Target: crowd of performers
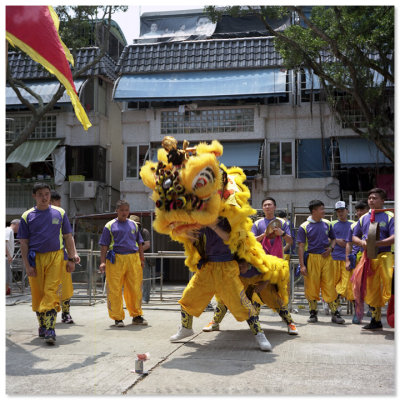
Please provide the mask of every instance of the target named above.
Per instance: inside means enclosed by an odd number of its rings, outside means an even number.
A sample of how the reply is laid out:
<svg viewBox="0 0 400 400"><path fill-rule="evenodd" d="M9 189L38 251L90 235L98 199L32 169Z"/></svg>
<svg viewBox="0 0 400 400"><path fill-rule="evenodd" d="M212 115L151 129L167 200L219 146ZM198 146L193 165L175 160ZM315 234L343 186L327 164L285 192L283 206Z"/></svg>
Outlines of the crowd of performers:
<svg viewBox="0 0 400 400"><path fill-rule="evenodd" d="M142 182L152 189L156 210L154 229L183 244L186 256L185 263L193 274L179 301L181 308L181 325L170 341L177 342L194 334L192 316L199 317L214 297L217 303L212 320L202 331L209 332L218 330L228 309L236 320L247 322L258 346L263 351L271 351L272 347L260 325L259 316L261 306L265 305L278 313L287 327L288 334L297 335L298 331L288 308L289 263L285 251L297 240L300 272L304 277L304 292L309 305L309 324L318 322L317 302L321 299L328 305L332 323L345 324L340 314L340 304L343 297L355 305L354 324L361 323L364 312L364 302L368 304L372 319L362 330L382 330L381 310L393 295L392 280L394 265L394 214L384 208L385 190L376 188L369 191L368 204L360 202L356 205L357 222L349 220L347 206L343 201L336 202L335 209L338 220L332 221L326 220L323 201L314 200L309 203L310 215L300 227L295 239L288 220L276 216L276 201L269 196L262 201L264 216L253 223L249 216L255 213L248 203L250 193L243 183L246 178L240 168L227 168L216 160L222 153L222 147L216 140L210 145L202 144L190 149L186 141L180 150L174 138L166 137L158 154L158 163L147 162L141 171ZM17 236L20 240L22 258L30 283L32 298L32 310L36 313L39 324L39 336L49 343L56 342L55 324L58 311L62 313L62 323L73 323L70 311L70 300L73 294L71 275L80 259L76 249L69 219L46 183L36 183L32 189L36 205L22 215ZM124 326L123 298L133 324L147 325L142 312L142 287L144 262L143 239L136 216L132 215L129 204L124 200L119 200L116 205L117 216L106 224L100 239L100 271L106 273L108 314L118 328ZM367 256L367 247L372 244L369 237L371 224L378 225L378 235L374 244L376 255L372 258Z"/></svg>

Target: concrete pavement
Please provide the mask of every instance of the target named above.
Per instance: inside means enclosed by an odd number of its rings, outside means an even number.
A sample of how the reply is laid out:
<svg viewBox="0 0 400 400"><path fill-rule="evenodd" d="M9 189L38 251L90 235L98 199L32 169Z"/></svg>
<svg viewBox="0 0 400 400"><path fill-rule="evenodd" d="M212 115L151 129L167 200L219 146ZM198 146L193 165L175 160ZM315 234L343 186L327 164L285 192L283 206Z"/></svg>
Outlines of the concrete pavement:
<svg viewBox="0 0 400 400"><path fill-rule="evenodd" d="M308 313L305 308L293 315L299 331L299 336L289 336L279 316L266 308L261 309L260 322L273 348L272 352L260 352L246 322L238 323L230 313L225 317L219 332L205 333L200 329L212 319L212 312L208 311L194 319L193 328L197 334L178 343L170 343L168 338L177 331L180 321L179 307L174 299L160 302L155 295L148 305L143 306L144 316L149 322L149 326L133 326L127 314L125 320L126 328L116 328L108 317L105 301L92 306L72 304L71 313L76 323L72 325L56 323L57 343L52 346L37 337L37 322L27 294L19 304L6 306L6 394L23 396L52 395L84 396L89 395L236 395L284 395L288 396L325 395L343 396L352 395L395 395L395 331L386 324L386 314L382 318L385 328L380 332L361 332L361 326L351 324L351 316L344 315L346 325L335 325L320 310L318 324L307 324ZM143 364L148 375L139 375L134 372L136 354L149 352L151 358ZM13 304L13 298L6 301Z"/></svg>

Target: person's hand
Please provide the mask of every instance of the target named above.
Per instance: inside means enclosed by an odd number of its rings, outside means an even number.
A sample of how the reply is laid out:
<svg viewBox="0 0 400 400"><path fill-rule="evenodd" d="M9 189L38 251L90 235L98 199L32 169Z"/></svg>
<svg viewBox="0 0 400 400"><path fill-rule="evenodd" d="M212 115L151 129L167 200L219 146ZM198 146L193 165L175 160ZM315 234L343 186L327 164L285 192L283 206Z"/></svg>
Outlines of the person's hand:
<svg viewBox="0 0 400 400"><path fill-rule="evenodd" d="M36 268L33 267L29 265L29 266L26 267L26 273L28 277L36 277L37 275Z"/></svg>
<svg viewBox="0 0 400 400"><path fill-rule="evenodd" d="M273 230L274 235L277 236L281 236L281 238L284 234L284 231L280 228L279 227L275 227Z"/></svg>
<svg viewBox="0 0 400 400"><path fill-rule="evenodd" d="M345 262L345 267L347 271L350 271L351 267L351 264L349 259L347 258Z"/></svg>
<svg viewBox="0 0 400 400"><path fill-rule="evenodd" d="M99 265L99 269L100 273L105 273L105 271L106 263L102 263Z"/></svg>
<svg viewBox="0 0 400 400"><path fill-rule="evenodd" d="M321 254L324 258L328 257L331 253L332 252L332 248L330 247L329 247L325 250L326 251Z"/></svg>
<svg viewBox="0 0 400 400"><path fill-rule="evenodd" d="M239 263L240 274L242 274L246 273L249 268L249 266L248 262L244 261L243 261Z"/></svg>
<svg viewBox="0 0 400 400"><path fill-rule="evenodd" d="M305 265L301 265L300 268L300 274L304 276L307 276L308 275L307 271L307 267L306 269Z"/></svg>
<svg viewBox="0 0 400 400"><path fill-rule="evenodd" d="M336 244L337 244L341 247L346 247L346 243L345 239L336 239Z"/></svg>
<svg viewBox="0 0 400 400"><path fill-rule="evenodd" d="M365 240L361 240L361 245L364 250L366 249L367 245L367 241Z"/></svg>
<svg viewBox="0 0 400 400"><path fill-rule="evenodd" d="M79 255L76 253L74 257L73 256L74 261L76 264L80 264L81 260Z"/></svg>
<svg viewBox="0 0 400 400"><path fill-rule="evenodd" d="M67 261L67 263L66 268L67 272L71 273L71 272L75 271L75 262L73 261Z"/></svg>

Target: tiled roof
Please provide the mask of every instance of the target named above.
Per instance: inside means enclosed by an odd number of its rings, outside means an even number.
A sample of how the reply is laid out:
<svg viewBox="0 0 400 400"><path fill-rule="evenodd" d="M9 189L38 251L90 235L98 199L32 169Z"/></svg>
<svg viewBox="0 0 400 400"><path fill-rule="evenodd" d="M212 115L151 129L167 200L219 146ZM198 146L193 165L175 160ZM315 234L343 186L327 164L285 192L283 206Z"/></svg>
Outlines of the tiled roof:
<svg viewBox="0 0 400 400"><path fill-rule="evenodd" d="M51 78L53 76L43 67L34 61L28 56L22 52L8 51L8 59L12 73L12 75L15 79L26 80L30 80ZM104 76L114 81L117 77L115 71L116 65L112 58L106 54L95 66L84 72L81 76L84 78L92 76ZM100 51L100 49L96 47L79 49L74 56L75 66L73 70L78 70L80 69L92 61Z"/></svg>
<svg viewBox="0 0 400 400"><path fill-rule="evenodd" d="M252 38L218 39L147 44L133 44L125 47L118 62L116 71L119 75L162 72L231 69L281 67L282 59L274 46L274 39L270 37Z"/></svg>

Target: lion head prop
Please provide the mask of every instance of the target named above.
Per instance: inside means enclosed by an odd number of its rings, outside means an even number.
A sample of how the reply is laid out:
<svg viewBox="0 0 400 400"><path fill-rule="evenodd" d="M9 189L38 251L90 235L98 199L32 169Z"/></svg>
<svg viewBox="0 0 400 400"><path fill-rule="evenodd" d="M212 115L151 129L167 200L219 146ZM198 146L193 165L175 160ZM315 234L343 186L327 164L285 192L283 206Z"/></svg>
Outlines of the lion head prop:
<svg viewBox="0 0 400 400"><path fill-rule="evenodd" d="M278 286L279 294L287 298L287 286L289 275L289 270L287 261L265 254L264 250L251 231L252 221L249 217L257 212L249 205L250 191L244 183L246 177L242 170L237 167L227 168L217 160L223 153L223 147L218 141L214 141L210 144L201 143L194 147L189 147L189 142L185 141L180 149L175 138L167 136L163 139L162 146L158 151L158 162L147 161L141 169L140 174L144 184L153 191L152 198L155 203L155 213L154 228L157 232L170 235L172 239L183 243L185 250L186 258L185 263L191 271L196 271L200 256L187 234L214 222L220 217L227 218L231 227L230 239L226 243L238 258L243 258L264 274L265 279Z"/></svg>

